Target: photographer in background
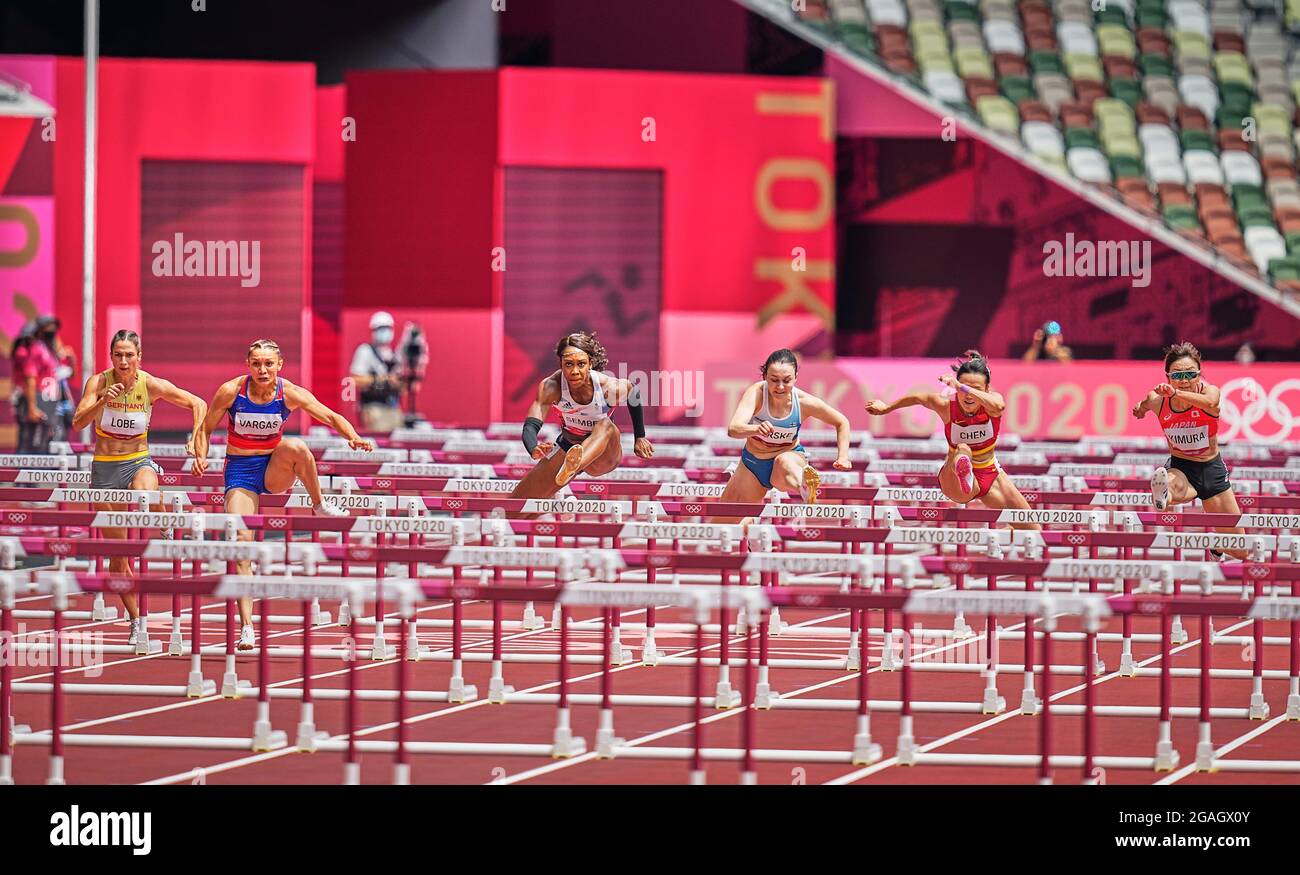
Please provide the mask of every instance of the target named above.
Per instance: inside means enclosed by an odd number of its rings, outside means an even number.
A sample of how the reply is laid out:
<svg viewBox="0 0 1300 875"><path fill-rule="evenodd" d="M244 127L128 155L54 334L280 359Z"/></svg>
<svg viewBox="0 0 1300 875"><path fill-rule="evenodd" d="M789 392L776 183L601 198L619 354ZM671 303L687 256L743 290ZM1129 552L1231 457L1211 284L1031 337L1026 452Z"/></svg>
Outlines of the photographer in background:
<svg viewBox="0 0 1300 875"><path fill-rule="evenodd" d="M1068 363L1072 361L1072 354L1070 349L1064 345L1061 325L1055 321L1050 321L1041 328L1035 330L1031 344L1022 357L1024 362L1032 362L1040 359Z"/></svg>
<svg viewBox="0 0 1300 875"><path fill-rule="evenodd" d="M415 408L415 398L418 385L424 380L429 357L429 349L427 341L419 325L412 322L407 322L398 348L401 356L400 376L404 383L407 395L405 424L409 427L420 419Z"/></svg>
<svg viewBox="0 0 1300 875"><path fill-rule="evenodd" d="M370 318L371 341L357 346L349 372L356 387L362 427L365 431L387 433L403 426L403 419L400 402L403 387L398 356L393 347L394 323L392 315L380 310Z"/></svg>

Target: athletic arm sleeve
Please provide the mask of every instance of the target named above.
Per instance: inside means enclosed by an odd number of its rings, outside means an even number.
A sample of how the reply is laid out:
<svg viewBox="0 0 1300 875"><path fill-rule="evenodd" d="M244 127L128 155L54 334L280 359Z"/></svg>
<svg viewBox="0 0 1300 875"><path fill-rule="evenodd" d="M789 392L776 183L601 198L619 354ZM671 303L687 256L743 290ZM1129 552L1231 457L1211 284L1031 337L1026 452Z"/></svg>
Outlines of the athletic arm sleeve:
<svg viewBox="0 0 1300 875"><path fill-rule="evenodd" d="M634 438L639 439L646 437L643 412L641 401L637 387L633 385L626 402L629 415L633 426Z"/></svg>
<svg viewBox="0 0 1300 875"><path fill-rule="evenodd" d="M538 434L543 424L542 420L533 417L529 417L525 422L522 431L522 441L527 451L531 454L536 449L538 442Z"/></svg>

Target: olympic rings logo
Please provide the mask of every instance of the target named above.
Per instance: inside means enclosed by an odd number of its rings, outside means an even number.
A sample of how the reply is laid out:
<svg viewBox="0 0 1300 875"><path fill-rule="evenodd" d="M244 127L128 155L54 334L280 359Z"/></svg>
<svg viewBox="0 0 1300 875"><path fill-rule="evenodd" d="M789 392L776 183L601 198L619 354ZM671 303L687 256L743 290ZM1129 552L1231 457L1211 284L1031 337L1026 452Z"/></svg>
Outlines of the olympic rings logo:
<svg viewBox="0 0 1300 875"><path fill-rule="evenodd" d="M286 528L288 520L283 517L269 517L266 522L268 528L279 529Z"/></svg>
<svg viewBox="0 0 1300 875"><path fill-rule="evenodd" d="M26 522L28 518L28 514L19 512L17 513L10 513L6 515L7 521L12 524L20 524Z"/></svg>
<svg viewBox="0 0 1300 875"><path fill-rule="evenodd" d="M604 494L607 490L606 485L599 483L589 483L587 491L597 494Z"/></svg>
<svg viewBox="0 0 1300 875"><path fill-rule="evenodd" d="M918 511L918 516L920 519L935 520L939 518L939 510L932 508L923 508Z"/></svg>
<svg viewBox="0 0 1300 875"><path fill-rule="evenodd" d="M653 567L658 567L667 566L671 560L671 556L667 555L647 554L647 564Z"/></svg>
<svg viewBox="0 0 1300 875"><path fill-rule="evenodd" d="M62 541L51 541L48 545L51 552L57 555L71 555L73 546L70 542Z"/></svg>
<svg viewBox="0 0 1300 875"><path fill-rule="evenodd" d="M445 503L445 508L452 510L459 510L464 508L464 501L460 499L448 499Z"/></svg>
<svg viewBox="0 0 1300 875"><path fill-rule="evenodd" d="M1066 538L1067 543L1074 546L1080 546L1086 544L1088 540L1087 536L1082 534L1068 534Z"/></svg>
<svg viewBox="0 0 1300 875"><path fill-rule="evenodd" d="M1277 444L1292 438L1292 433L1300 424L1300 420L1283 400L1283 396L1292 391L1300 392L1300 378L1291 378L1280 381L1267 391L1254 377L1232 379L1221 388L1220 421L1227 429L1220 434L1220 440L1242 439L1264 444ZM1276 432L1263 436L1253 428L1266 417L1279 427ZM1233 397L1234 393L1240 393L1241 407Z"/></svg>
<svg viewBox="0 0 1300 875"><path fill-rule="evenodd" d="M372 549L363 547L353 547L351 551L351 558L356 561L370 561L374 556L374 552Z"/></svg>
<svg viewBox="0 0 1300 875"><path fill-rule="evenodd" d="M553 524L546 523L535 524L534 530L536 534L543 535L551 535L555 533L556 528Z"/></svg>
<svg viewBox="0 0 1300 875"><path fill-rule="evenodd" d="M179 481L179 477L176 475L166 474L161 477L161 481L163 485L176 485Z"/></svg>
<svg viewBox="0 0 1300 875"><path fill-rule="evenodd" d="M1179 521L1179 516L1176 514L1163 514L1158 517L1158 524L1163 525L1177 525Z"/></svg>
<svg viewBox="0 0 1300 875"><path fill-rule="evenodd" d="M821 530L818 528L813 528L811 529L798 529L798 537L805 540L817 540L821 538Z"/></svg>
<svg viewBox="0 0 1300 875"><path fill-rule="evenodd" d="M1264 579L1269 577L1271 573L1271 569L1267 566L1253 565L1248 567L1247 572L1250 577L1257 579Z"/></svg>
<svg viewBox="0 0 1300 875"><path fill-rule="evenodd" d="M393 487L393 481L389 479L376 479L374 484L377 489L388 489Z"/></svg>
<svg viewBox="0 0 1300 875"><path fill-rule="evenodd" d="M956 574L965 574L970 572L973 566L969 561L960 560L962 561L953 561L949 563L948 567L950 571Z"/></svg>
<svg viewBox="0 0 1300 875"><path fill-rule="evenodd" d="M684 510L686 514L691 515L702 513L703 510L702 505L696 504L684 504Z"/></svg>

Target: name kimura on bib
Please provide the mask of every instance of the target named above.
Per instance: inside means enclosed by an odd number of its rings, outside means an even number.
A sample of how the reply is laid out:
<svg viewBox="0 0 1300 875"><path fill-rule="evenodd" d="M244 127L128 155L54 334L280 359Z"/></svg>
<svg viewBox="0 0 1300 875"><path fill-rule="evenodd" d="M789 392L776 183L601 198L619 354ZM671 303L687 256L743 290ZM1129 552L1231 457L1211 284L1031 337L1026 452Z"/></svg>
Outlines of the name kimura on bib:
<svg viewBox="0 0 1300 875"><path fill-rule="evenodd" d="M1209 427L1205 426L1196 426L1192 427L1164 428L1164 434L1172 447L1184 451L1197 451L1208 450L1210 445Z"/></svg>
<svg viewBox="0 0 1300 875"><path fill-rule="evenodd" d="M250 436L265 437L279 433L284 420L279 414L269 413L236 412L235 417L235 425L239 433Z"/></svg>

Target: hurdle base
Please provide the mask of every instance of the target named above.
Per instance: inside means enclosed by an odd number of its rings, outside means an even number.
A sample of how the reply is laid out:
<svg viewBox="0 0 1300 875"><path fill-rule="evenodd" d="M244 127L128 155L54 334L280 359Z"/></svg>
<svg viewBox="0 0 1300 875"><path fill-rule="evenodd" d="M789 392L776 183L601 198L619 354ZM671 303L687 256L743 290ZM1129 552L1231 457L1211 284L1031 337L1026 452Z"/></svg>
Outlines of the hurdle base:
<svg viewBox="0 0 1300 875"><path fill-rule="evenodd" d="M768 683L760 682L755 685L754 707L758 709L767 710L771 710L773 701L780 698L780 694L773 691Z"/></svg>
<svg viewBox="0 0 1300 875"><path fill-rule="evenodd" d="M1036 697L1034 689L1024 689L1022 692L1022 698L1020 706L1020 713L1024 716L1035 716L1040 713L1043 703L1041 699Z"/></svg>
<svg viewBox="0 0 1300 875"><path fill-rule="evenodd" d="M1137 667L1130 652L1122 652L1118 671L1119 676L1133 678L1137 676Z"/></svg>
<svg viewBox="0 0 1300 875"><path fill-rule="evenodd" d="M315 753L318 748L318 742L329 738L328 732L316 730L313 722L303 722L298 724L295 746L300 753Z"/></svg>
<svg viewBox="0 0 1300 875"><path fill-rule="evenodd" d="M448 702L454 704L459 704L476 700L478 696L476 685L468 685L464 684L463 677L454 677L449 681L448 690Z"/></svg>
<svg viewBox="0 0 1300 875"><path fill-rule="evenodd" d="M1292 694L1288 696L1287 704L1286 717L1286 721L1300 721L1300 694Z"/></svg>
<svg viewBox="0 0 1300 875"><path fill-rule="evenodd" d="M287 746L287 733L282 730L272 730L270 721L256 721L251 742L251 748L253 752L266 752Z"/></svg>
<svg viewBox="0 0 1300 875"><path fill-rule="evenodd" d="M505 704L507 700L507 696L515 691L515 687L504 683L503 679L499 677L494 677L489 679L488 698L489 704Z"/></svg>
<svg viewBox="0 0 1300 875"><path fill-rule="evenodd" d="M343 785L360 785L360 762L356 763L344 763L344 774Z"/></svg>
<svg viewBox="0 0 1300 875"><path fill-rule="evenodd" d="M995 688L986 688L984 691L984 697L981 706L981 713L988 715L994 715L1002 713L1007 707L1005 697L1000 696Z"/></svg>
<svg viewBox="0 0 1300 875"><path fill-rule="evenodd" d="M1265 701L1262 693L1252 693L1250 701L1248 716L1250 720L1266 720L1270 713L1270 705Z"/></svg>
<svg viewBox="0 0 1300 875"><path fill-rule="evenodd" d="M883 757L883 750L880 744L872 742L869 735L865 736L856 736L854 740L854 747L851 760L851 765L872 765Z"/></svg>
<svg viewBox="0 0 1300 875"><path fill-rule="evenodd" d="M1170 643L1174 645L1181 645L1187 643L1189 639L1188 633L1182 624L1180 617L1174 617L1171 625L1170 636Z"/></svg>
<svg viewBox="0 0 1300 875"><path fill-rule="evenodd" d="M209 680L204 678L201 672L191 671L188 676L186 691L187 698L199 698L215 694L216 690L216 684L214 680Z"/></svg>
<svg viewBox="0 0 1300 875"><path fill-rule="evenodd" d="M1106 671L1106 663L1098 656L1094 661L1093 672L1094 670L1094 676L1102 676Z"/></svg>
<svg viewBox="0 0 1300 875"><path fill-rule="evenodd" d="M91 612L91 619L96 622L105 621L112 621L118 619L118 609L115 607L109 607L104 605L101 598L97 598Z"/></svg>
<svg viewBox="0 0 1300 875"><path fill-rule="evenodd" d="M8 755L0 756L0 786L14 786L14 781L12 775L12 758Z"/></svg>
<svg viewBox="0 0 1300 875"><path fill-rule="evenodd" d="M610 664L614 666L621 666L629 664L635 660L635 652L633 648L624 645L618 641L611 642L610 659Z"/></svg>
<svg viewBox="0 0 1300 875"><path fill-rule="evenodd" d="M1178 751L1173 748L1172 741L1159 741L1156 747L1155 764L1154 768L1156 772L1166 772L1174 770L1179 764L1181 757Z"/></svg>
<svg viewBox="0 0 1300 875"><path fill-rule="evenodd" d="M861 668L861 663L860 650L856 643L849 648L846 658L845 671L859 671Z"/></svg>
<svg viewBox="0 0 1300 875"><path fill-rule="evenodd" d="M643 644L641 659L642 666L651 667L657 666L660 659L663 654L657 648L652 634L647 634Z"/></svg>
<svg viewBox="0 0 1300 875"><path fill-rule="evenodd" d="M313 615L312 624L315 626L326 626L331 624L332 620L332 614L328 611L318 611Z"/></svg>
<svg viewBox="0 0 1300 875"><path fill-rule="evenodd" d="M229 672L223 675L221 694L223 698L232 699L236 699L241 698L243 694L251 692L252 686L251 681L238 679L235 673Z"/></svg>
<svg viewBox="0 0 1300 875"><path fill-rule="evenodd" d="M884 648L881 653L880 670L892 672L901 669L902 663L895 652L893 648L892 638L886 640Z"/></svg>
<svg viewBox="0 0 1300 875"><path fill-rule="evenodd" d="M1212 772L1217 771L1215 764L1215 753L1213 743L1206 740L1198 743L1196 750L1196 768L1198 772Z"/></svg>
<svg viewBox="0 0 1300 875"><path fill-rule="evenodd" d="M152 639L146 637L138 638L135 648L135 655L140 656L146 656L160 654L163 648L161 641Z"/></svg>
<svg viewBox="0 0 1300 875"><path fill-rule="evenodd" d="M179 656L183 654L184 642L182 637L179 631L173 631L170 636L168 644L168 656Z"/></svg>
<svg viewBox="0 0 1300 875"><path fill-rule="evenodd" d="M728 681L719 681L716 686L714 707L718 710L727 710L740 704L741 699L741 695L739 691L733 689Z"/></svg>
<svg viewBox="0 0 1300 875"><path fill-rule="evenodd" d="M530 606L524 612L521 622L521 628L526 631L535 631L543 629L547 627L547 623L545 619L537 614Z"/></svg>
<svg viewBox="0 0 1300 875"><path fill-rule="evenodd" d="M914 737L910 734L901 734L898 738L896 753L897 764L901 766L914 766L917 761L917 751L914 742Z"/></svg>
<svg viewBox="0 0 1300 875"><path fill-rule="evenodd" d="M952 636L954 640L961 640L975 636L974 630L961 618L955 618L953 627Z"/></svg>
<svg viewBox="0 0 1300 875"><path fill-rule="evenodd" d="M774 636L779 636L788 628L789 624L781 620L778 608L773 608L769 614L769 635Z"/></svg>
<svg viewBox="0 0 1300 875"><path fill-rule="evenodd" d="M612 729L598 729L595 740L595 754L598 759L615 759L615 753L614 748L626 745L626 739L614 736Z"/></svg>
<svg viewBox="0 0 1300 875"><path fill-rule="evenodd" d="M337 626L346 627L351 625L353 618L350 607L346 602L342 602L339 607L339 613L337 622Z"/></svg>
<svg viewBox="0 0 1300 875"><path fill-rule="evenodd" d="M393 658L395 649L393 646L388 644L381 632L375 636L370 653L370 659L373 661L381 661Z"/></svg>
<svg viewBox="0 0 1300 875"><path fill-rule="evenodd" d="M573 736L571 728L556 728L551 754L552 759L565 759L581 755L587 752L585 739Z"/></svg>

